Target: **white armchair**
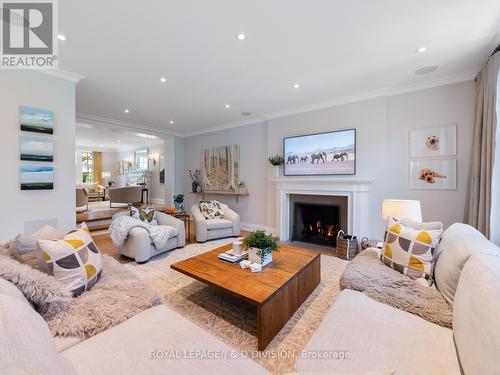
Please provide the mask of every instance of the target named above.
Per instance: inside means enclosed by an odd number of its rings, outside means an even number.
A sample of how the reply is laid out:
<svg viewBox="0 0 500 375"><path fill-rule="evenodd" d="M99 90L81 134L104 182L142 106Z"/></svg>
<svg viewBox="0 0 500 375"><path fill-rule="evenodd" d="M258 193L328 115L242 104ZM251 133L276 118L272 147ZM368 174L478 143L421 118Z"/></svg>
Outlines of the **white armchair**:
<svg viewBox="0 0 500 375"><path fill-rule="evenodd" d="M240 216L226 205L221 203L224 213L222 218L210 219L205 219L200 210L199 205L192 205L190 212L194 219L195 225L195 234L197 242L205 242L208 240L227 237L238 237L240 234Z"/></svg>
<svg viewBox="0 0 500 375"><path fill-rule="evenodd" d="M156 212L156 214L158 225L167 225L175 228L176 229L173 233L173 237L169 238L165 249L158 249L153 245L148 232L143 228L137 227L130 229L128 236L123 245L119 246L119 250L122 255L132 258L138 263L146 262L152 257L176 248L184 247L186 239L185 238L185 230L184 223L180 220L164 213ZM124 211L116 214L113 217L113 221L117 216L127 215L130 213Z"/></svg>

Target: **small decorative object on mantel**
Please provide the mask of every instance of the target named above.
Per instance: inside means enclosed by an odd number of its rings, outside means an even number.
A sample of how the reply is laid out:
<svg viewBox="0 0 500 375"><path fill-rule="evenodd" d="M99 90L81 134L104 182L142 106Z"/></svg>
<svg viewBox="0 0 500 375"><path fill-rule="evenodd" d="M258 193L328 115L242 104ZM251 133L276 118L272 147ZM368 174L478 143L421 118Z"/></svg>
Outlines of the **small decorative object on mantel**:
<svg viewBox="0 0 500 375"><path fill-rule="evenodd" d="M247 189L245 183L242 181L240 181L238 185L237 193L244 195L247 194Z"/></svg>
<svg viewBox="0 0 500 375"><path fill-rule="evenodd" d="M268 158L269 163L273 166L273 178L277 180L280 176L280 171L281 165L283 165L285 160L283 156L281 155L276 155Z"/></svg>
<svg viewBox="0 0 500 375"><path fill-rule="evenodd" d="M184 194L173 195L174 199L174 203L175 207L178 212L185 212L184 203Z"/></svg>
<svg viewBox="0 0 500 375"><path fill-rule="evenodd" d="M248 249L249 259L252 263L256 263L260 264L264 266L272 262L272 254L274 251L278 251L278 244L279 240L277 237L273 237L271 234L267 234L262 230L256 230L246 237L242 242L244 247Z"/></svg>
<svg viewBox="0 0 500 375"><path fill-rule="evenodd" d="M340 230L337 235L337 244L336 242L337 248L337 257L342 258L340 259L350 260L356 256L359 252L359 246L358 241L356 236L349 235L344 233L344 231Z"/></svg>
<svg viewBox="0 0 500 375"><path fill-rule="evenodd" d="M198 181L201 171L202 170L197 170L191 171L193 170L188 170L190 177L192 181L192 192L194 193L199 192L199 189L198 189L200 186Z"/></svg>

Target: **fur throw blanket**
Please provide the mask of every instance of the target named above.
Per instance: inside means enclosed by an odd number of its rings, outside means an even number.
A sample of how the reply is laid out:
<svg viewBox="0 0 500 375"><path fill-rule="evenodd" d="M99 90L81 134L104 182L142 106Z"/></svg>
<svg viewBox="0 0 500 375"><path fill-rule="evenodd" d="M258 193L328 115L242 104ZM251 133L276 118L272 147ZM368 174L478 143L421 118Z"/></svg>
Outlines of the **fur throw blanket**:
<svg viewBox="0 0 500 375"><path fill-rule="evenodd" d="M52 276L30 267L30 266L23 264L7 255L7 252L1 251L5 255L0 255L0 277L14 284L23 294L28 301L32 304L36 311L46 319L50 319L62 311L66 311L69 307L72 296L71 292L64 289L64 285Z"/></svg>
<svg viewBox="0 0 500 375"><path fill-rule="evenodd" d="M111 240L118 246L122 246L128 235L130 230L137 227L144 228L148 233L154 245L158 250L165 249L167 246L168 239L173 237L176 230L176 228L165 225L150 225L140 220L127 215L123 215L114 219L109 228Z"/></svg>
<svg viewBox="0 0 500 375"><path fill-rule="evenodd" d="M368 249L357 255L347 267L340 279L340 289L349 289L361 292L373 299L383 303L419 316L428 321L448 328L452 328L452 308L437 289L421 285L410 278L390 268L381 262L376 251Z"/></svg>
<svg viewBox="0 0 500 375"><path fill-rule="evenodd" d="M111 257L102 255L103 270L101 278L90 290L71 300L67 311L62 312L47 321L53 335L66 336L77 336L83 339L88 338L119 324L139 313L163 302L161 297L136 276Z"/></svg>

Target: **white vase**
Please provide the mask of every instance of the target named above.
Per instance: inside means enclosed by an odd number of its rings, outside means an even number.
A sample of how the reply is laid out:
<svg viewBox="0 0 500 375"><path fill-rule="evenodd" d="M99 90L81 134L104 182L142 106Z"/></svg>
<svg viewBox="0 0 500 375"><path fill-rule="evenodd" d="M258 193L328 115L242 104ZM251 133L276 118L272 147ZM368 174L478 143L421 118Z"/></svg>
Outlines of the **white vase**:
<svg viewBox="0 0 500 375"><path fill-rule="evenodd" d="M249 255L248 258L250 262L255 263L262 264L260 265L264 266L272 262L272 252L267 252L263 260L257 253L259 249L257 248L250 248L248 251Z"/></svg>
<svg viewBox="0 0 500 375"><path fill-rule="evenodd" d="M273 166L273 179L279 179L280 177L280 166Z"/></svg>

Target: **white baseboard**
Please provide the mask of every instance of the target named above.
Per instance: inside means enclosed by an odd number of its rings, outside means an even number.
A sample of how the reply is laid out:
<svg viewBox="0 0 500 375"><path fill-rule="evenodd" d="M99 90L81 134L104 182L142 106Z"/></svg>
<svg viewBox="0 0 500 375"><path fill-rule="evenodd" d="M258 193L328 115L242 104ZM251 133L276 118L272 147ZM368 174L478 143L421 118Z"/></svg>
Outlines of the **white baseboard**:
<svg viewBox="0 0 500 375"><path fill-rule="evenodd" d="M247 231L263 230L274 235L276 235L278 231L274 228L263 225L251 223L247 223L243 222L240 225L241 229Z"/></svg>
<svg viewBox="0 0 500 375"><path fill-rule="evenodd" d="M163 199L149 199L149 202L155 204L163 205L165 204L165 200Z"/></svg>

